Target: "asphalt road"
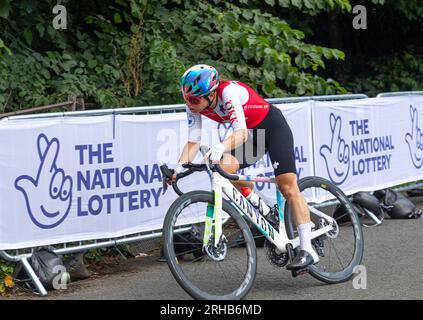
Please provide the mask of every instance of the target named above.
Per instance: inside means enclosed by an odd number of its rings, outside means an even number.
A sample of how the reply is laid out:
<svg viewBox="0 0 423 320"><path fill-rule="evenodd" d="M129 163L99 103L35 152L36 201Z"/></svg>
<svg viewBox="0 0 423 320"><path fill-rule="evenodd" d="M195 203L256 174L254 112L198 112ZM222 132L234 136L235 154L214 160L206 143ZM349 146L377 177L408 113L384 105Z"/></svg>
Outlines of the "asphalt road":
<svg viewBox="0 0 423 320"><path fill-rule="evenodd" d="M308 275L294 278L284 269L277 269L269 264L263 254L263 249L258 249L258 253L263 257L259 261L258 272L254 286L246 299L268 300L283 299L295 300L310 299L326 299L330 300L345 299L416 299L423 300L423 218L408 220L396 220L386 219L381 226L372 228L364 228L365 249L362 265L366 266L367 278L367 284L365 289L355 289L352 281L335 285L328 285L321 282ZM116 266L111 266L109 273L94 276L86 280L71 283L66 290L58 290L49 293L48 297L40 298L30 295L26 295L14 298L27 299L104 299L117 300L124 299L149 300L153 299L168 300L191 299L188 295L181 289L172 276L166 263L156 262L157 254L146 257L126 260L121 262ZM423 198L412 198L419 207L423 210Z"/></svg>

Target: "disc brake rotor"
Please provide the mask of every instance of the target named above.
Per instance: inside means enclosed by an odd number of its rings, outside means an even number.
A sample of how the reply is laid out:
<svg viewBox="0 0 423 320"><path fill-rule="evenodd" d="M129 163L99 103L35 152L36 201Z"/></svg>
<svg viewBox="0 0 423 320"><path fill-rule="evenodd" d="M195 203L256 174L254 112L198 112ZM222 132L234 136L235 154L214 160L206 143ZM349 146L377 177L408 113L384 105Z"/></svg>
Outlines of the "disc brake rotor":
<svg viewBox="0 0 423 320"><path fill-rule="evenodd" d="M208 242L210 243L203 247L203 251L207 254L208 257L214 261L223 261L226 256L227 252L227 242L228 242L225 236L223 235L222 235L217 245L215 246L213 242Z"/></svg>

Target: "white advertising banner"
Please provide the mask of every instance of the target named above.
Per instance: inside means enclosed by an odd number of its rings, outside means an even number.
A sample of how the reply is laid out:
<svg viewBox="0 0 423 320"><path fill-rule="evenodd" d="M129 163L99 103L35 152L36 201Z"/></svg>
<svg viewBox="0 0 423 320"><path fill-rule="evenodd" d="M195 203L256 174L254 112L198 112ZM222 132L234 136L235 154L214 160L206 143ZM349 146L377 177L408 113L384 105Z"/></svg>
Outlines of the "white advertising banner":
<svg viewBox="0 0 423 320"><path fill-rule="evenodd" d="M177 196L171 189L163 196L161 172L158 167L165 162L176 162L182 142L186 142L186 114L175 114L136 116L68 117L49 119L0 121L0 249L11 249L74 241L114 237L138 232L161 229L167 209ZM180 188L186 192L195 189L210 189L210 182L205 172L206 179L198 177L203 173L195 173L180 183Z"/></svg>
<svg viewBox="0 0 423 320"><path fill-rule="evenodd" d="M88 213L79 188L78 173L87 170L93 163L108 162L111 156L109 153L113 143L113 123L111 115L102 117L76 118L71 117L50 119L4 121L0 122L0 249L9 249L34 246L60 242L65 239L89 238L101 228L97 223L93 225L86 225L87 220L97 213L99 203L90 202L94 208L92 213ZM82 155L90 145L91 158L86 159ZM98 182L91 181L92 186ZM97 180L93 175L93 180Z"/></svg>
<svg viewBox="0 0 423 320"><path fill-rule="evenodd" d="M322 102L315 102L312 108L315 164L315 175L325 177L340 187L345 193L350 194L360 191L372 191L404 183L423 179L423 146L422 142L423 116L423 99L415 95L406 97L374 98L344 101Z"/></svg>
<svg viewBox="0 0 423 320"><path fill-rule="evenodd" d="M185 112L155 115L118 115L86 117L66 117L41 119L0 121L0 249L12 249L75 241L115 237L133 233L161 229L165 214L177 196L171 188L163 195L161 172L158 168L163 162L174 166L187 139L187 121ZM297 173L298 179L315 174L331 180L349 194L363 190L374 190L402 183L423 179L423 97L411 97L368 99L334 102L308 102L279 105L293 132ZM232 130L227 124L220 124L204 118L202 144L212 146L230 135ZM210 190L210 177L204 172L194 174L180 182L180 188L185 192L193 190ZM241 172L241 174L273 176L272 164L267 154L262 160ZM274 185L257 182L256 189L272 204L276 202ZM202 158L198 155L196 163Z"/></svg>

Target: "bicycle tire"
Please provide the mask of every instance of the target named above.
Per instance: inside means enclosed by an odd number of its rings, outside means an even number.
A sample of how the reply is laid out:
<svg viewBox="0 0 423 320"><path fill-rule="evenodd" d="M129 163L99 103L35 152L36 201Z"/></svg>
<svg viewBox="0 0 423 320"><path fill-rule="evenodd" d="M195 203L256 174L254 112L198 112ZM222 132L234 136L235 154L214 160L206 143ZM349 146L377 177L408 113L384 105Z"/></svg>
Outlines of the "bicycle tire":
<svg viewBox="0 0 423 320"><path fill-rule="evenodd" d="M252 288L256 276L257 268L257 258L256 249L253 237L247 223L234 207L225 199L223 199L222 208L239 227L245 242L242 250L246 251L248 256L246 260L247 264L246 272L239 287L225 294L212 294L196 286L192 280L188 278L181 266L184 263L179 263L178 258L178 254L175 250L174 235L175 223L182 210L192 204L200 203L204 205L214 203L213 193L206 191L193 191L185 194L178 198L169 208L165 218L163 226L164 252L167 262L171 272L178 283L191 297L201 300L238 300L244 298ZM204 272L204 277L211 276ZM203 256L208 259L206 255Z"/></svg>
<svg viewBox="0 0 423 320"><path fill-rule="evenodd" d="M334 284L348 281L353 275L357 266L361 264L364 251L364 242L362 228L358 215L354 210L351 202L341 189L336 186L324 178L312 176L314 177L307 177L298 181L298 185L301 192L303 192L309 188L321 188L333 195L336 199L344 208L350 219L350 227L352 227L354 239L354 252L347 266L341 270L334 272L323 271L320 267L320 262L317 264L309 267L309 273L314 277L319 280L329 284ZM286 203L285 208L286 215L285 224L288 237L291 239L295 238L295 232L293 215L288 203ZM346 228L348 227L342 226L339 228Z"/></svg>

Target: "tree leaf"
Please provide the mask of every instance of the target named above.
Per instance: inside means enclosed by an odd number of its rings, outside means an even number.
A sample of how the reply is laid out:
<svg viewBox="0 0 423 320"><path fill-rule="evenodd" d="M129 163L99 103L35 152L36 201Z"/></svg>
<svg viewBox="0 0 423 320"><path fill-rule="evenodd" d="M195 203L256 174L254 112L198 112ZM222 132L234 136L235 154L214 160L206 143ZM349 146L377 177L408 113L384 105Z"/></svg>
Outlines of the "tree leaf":
<svg viewBox="0 0 423 320"><path fill-rule="evenodd" d="M122 19L119 13L117 11L114 15L114 21L117 25L118 24L122 23Z"/></svg>
<svg viewBox="0 0 423 320"><path fill-rule="evenodd" d="M6 19L9 17L10 9L10 0L1 0L0 3L0 17Z"/></svg>
<svg viewBox="0 0 423 320"><path fill-rule="evenodd" d="M23 33L24 38L26 42L29 46L31 46L33 38L32 30L31 32L29 29L25 29Z"/></svg>

